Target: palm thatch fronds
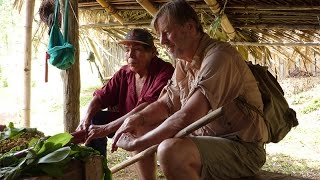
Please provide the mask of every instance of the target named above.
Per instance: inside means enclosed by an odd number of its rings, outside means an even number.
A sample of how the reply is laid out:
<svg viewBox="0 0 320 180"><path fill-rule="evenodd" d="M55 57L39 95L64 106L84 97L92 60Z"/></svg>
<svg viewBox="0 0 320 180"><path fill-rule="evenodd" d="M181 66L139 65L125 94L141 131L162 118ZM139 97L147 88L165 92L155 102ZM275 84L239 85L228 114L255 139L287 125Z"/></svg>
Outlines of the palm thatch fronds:
<svg viewBox="0 0 320 180"><path fill-rule="evenodd" d="M22 0L14 0L13 7L14 8L18 10L20 12L22 8L24 1Z"/></svg>
<svg viewBox="0 0 320 180"><path fill-rule="evenodd" d="M284 64L288 68L298 68L308 71L320 71L320 67L316 64L316 60L320 55L320 1L289 0L285 1L270 0L266 1L254 0L216 0L220 5L220 11L213 13L204 0L188 0L188 2L197 12L205 30L212 37L222 41L228 41L234 45L246 60L250 60L254 62L264 64L276 69L280 69L280 64ZM99 61L99 67L108 69L103 74L108 75L121 64L121 48L116 42L123 38L127 31L137 27L150 29L150 22L152 18L150 14L138 1L134 0L119 1L115 0L109 0L108 3L123 20L121 25L116 18L95 0L79 0L79 19L80 35L81 41L88 51L93 51L93 44L98 52L93 54L101 58L95 58ZM222 16L224 13L227 17L235 30L235 36L232 41L221 25ZM148 0L157 9L168 0ZM159 44L157 44L160 54L166 57L169 61L173 62ZM15 7L21 7L23 0L15 0ZM92 46L87 44L91 41Z"/></svg>

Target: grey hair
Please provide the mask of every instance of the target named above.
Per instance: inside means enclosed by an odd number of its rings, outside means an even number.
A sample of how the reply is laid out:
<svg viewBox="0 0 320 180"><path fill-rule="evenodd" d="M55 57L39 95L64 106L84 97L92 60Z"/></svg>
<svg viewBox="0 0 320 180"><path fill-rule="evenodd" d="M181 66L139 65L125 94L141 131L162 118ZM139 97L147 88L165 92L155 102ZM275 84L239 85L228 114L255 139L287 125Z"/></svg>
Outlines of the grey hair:
<svg viewBox="0 0 320 180"><path fill-rule="evenodd" d="M167 21L167 25L173 22L179 24L179 25L183 25L191 20L195 22L197 31L201 33L203 33L203 28L197 15L194 9L184 0L174 0L167 3L162 6L154 17L151 23L151 25L156 32L158 32L158 19L164 15Z"/></svg>

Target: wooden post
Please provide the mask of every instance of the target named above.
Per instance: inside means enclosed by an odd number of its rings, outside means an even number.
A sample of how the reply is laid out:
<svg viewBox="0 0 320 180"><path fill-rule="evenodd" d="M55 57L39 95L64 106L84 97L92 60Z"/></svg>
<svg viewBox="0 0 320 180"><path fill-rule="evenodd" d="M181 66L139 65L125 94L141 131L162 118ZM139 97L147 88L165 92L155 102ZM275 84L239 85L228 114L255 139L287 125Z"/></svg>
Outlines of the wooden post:
<svg viewBox="0 0 320 180"><path fill-rule="evenodd" d="M317 76L317 55L315 51L314 52L314 67L313 68L314 72L314 76Z"/></svg>
<svg viewBox="0 0 320 180"><path fill-rule="evenodd" d="M63 110L64 128L65 132L73 132L79 124L80 118L80 78L79 55L79 41L78 43L79 35L79 28L77 20L78 18L78 0L69 0L68 26L68 38L70 43L74 46L75 50L74 54L75 62L72 67L66 70L61 71L61 74L63 82ZM63 4L64 9L64 0L61 4Z"/></svg>
<svg viewBox="0 0 320 180"><path fill-rule="evenodd" d="M153 16L157 13L158 9L153 6L149 0L136 0L149 14Z"/></svg>
<svg viewBox="0 0 320 180"><path fill-rule="evenodd" d="M221 21L221 26L224 31L231 40L233 40L235 37L236 33L234 28L225 14L222 14ZM206 3L214 14L219 14L221 9L219 3L215 0L205 0Z"/></svg>
<svg viewBox="0 0 320 180"><path fill-rule="evenodd" d="M284 73L284 63L283 59L278 56L277 57L279 64L279 74L280 80L283 80L285 76Z"/></svg>
<svg viewBox="0 0 320 180"><path fill-rule="evenodd" d="M26 10L25 29L25 33L24 54L24 102L23 113L24 127L30 127L30 114L31 94L31 69L32 49L32 25L34 14L34 10L35 0L27 0L26 3Z"/></svg>
<svg viewBox="0 0 320 180"><path fill-rule="evenodd" d="M95 0L109 13L122 25L124 22L123 18L118 14L117 13L115 9L107 2L104 0Z"/></svg>

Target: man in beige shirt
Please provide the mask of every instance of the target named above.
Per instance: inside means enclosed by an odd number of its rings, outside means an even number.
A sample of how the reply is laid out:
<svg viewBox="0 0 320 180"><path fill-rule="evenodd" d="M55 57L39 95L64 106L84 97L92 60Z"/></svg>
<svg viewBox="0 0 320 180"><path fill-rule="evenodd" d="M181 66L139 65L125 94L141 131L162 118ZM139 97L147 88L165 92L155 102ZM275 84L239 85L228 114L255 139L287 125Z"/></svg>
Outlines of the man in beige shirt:
<svg viewBox="0 0 320 180"><path fill-rule="evenodd" d="M175 0L163 5L154 18L152 25L160 37L160 41L177 61L176 68L172 79L164 89L158 100L148 106L140 112L127 118L114 137L113 150L120 147L129 151L139 152L155 144L161 143L157 150L157 157L160 161L160 165L167 179L229 179L254 175L264 164L266 155L263 144L267 141L267 129L262 117L244 106L232 106L232 109L228 109L224 116L192 133L192 136L185 138L172 138L175 134L185 127L201 118L213 110L233 102L239 96L262 111L263 105L260 93L253 75L240 54L229 44L213 40L204 32L196 13L184 0ZM148 180L155 179L155 156L151 155L138 163L139 170L139 178Z"/></svg>

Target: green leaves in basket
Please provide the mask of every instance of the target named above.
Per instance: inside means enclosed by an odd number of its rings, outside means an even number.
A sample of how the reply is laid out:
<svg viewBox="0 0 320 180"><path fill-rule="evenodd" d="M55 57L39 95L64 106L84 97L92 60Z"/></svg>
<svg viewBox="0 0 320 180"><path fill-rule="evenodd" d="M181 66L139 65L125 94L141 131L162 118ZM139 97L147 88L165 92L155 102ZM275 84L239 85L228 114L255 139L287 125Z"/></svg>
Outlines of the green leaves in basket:
<svg viewBox="0 0 320 180"><path fill-rule="evenodd" d="M69 153L71 152L71 148L67 146L68 147L63 147L46 155L45 156L40 158L38 161L38 163L54 163L59 162L63 160L68 157Z"/></svg>
<svg viewBox="0 0 320 180"><path fill-rule="evenodd" d="M58 149L64 146L70 142L73 136L68 133L61 133L50 137L46 140L44 142L39 151L37 151L38 156L41 157Z"/></svg>

